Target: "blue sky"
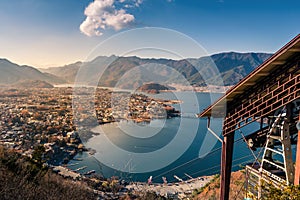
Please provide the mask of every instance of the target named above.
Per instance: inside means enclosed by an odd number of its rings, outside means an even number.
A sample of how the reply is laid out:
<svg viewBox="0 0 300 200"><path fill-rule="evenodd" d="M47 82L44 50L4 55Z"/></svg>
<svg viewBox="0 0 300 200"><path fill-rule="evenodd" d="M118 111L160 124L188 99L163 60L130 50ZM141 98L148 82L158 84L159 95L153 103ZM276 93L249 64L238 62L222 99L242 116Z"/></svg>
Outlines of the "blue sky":
<svg viewBox="0 0 300 200"><path fill-rule="evenodd" d="M227 51L250 52L274 52L300 32L300 1L294 0L102 0L96 4L93 0L0 0L0 57L9 59L19 64L25 64L38 67L58 66L71 63L85 59L95 46L108 38L118 33L135 28L152 27L159 27L173 29L187 35L202 45L209 54ZM114 54L112 48L107 54ZM95 25L99 29L94 29Z"/></svg>

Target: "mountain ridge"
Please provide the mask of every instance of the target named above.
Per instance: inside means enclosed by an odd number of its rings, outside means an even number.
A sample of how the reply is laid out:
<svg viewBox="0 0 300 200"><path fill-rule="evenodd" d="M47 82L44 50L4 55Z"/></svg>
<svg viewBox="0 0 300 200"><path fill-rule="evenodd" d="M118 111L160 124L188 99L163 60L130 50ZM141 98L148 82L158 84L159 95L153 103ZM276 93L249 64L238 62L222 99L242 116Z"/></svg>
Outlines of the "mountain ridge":
<svg viewBox="0 0 300 200"><path fill-rule="evenodd" d="M60 74L69 74L63 77L72 82L75 80L75 75L79 68L88 68L89 70L80 71L87 74L80 77L84 79L89 80L88 84L93 85L98 84L104 86L114 87L124 75L126 73L136 67L151 64L156 66L151 67L156 72L156 76L162 75L158 72L162 65L168 66L183 75L191 85L201 86L205 85L205 82L199 73L199 70L210 68L212 63L218 68L220 75L224 82L219 85L234 85L240 80L252 71L264 61L272 55L267 53L257 53L251 52L247 53L229 52L225 52L198 58L190 58L179 60L175 60L164 58L140 58L136 56L125 57L111 56L100 56L91 61L87 62L74 63L72 64L56 68L42 70L45 72L53 73L58 76ZM139 82L139 86L145 82L150 82L154 80L148 80L148 78L137 73L137 75L133 77ZM106 68L103 73L97 73L99 66ZM164 73L171 74L171 69L164 68ZM212 77L210 82L214 83L217 78ZM124 84L124 88L129 88L128 83ZM99 80L99 75L101 75L101 79ZM73 73L73 77L69 75ZM106 66L109 62L109 67ZM170 80L165 80L170 82L172 79Z"/></svg>
<svg viewBox="0 0 300 200"><path fill-rule="evenodd" d="M179 60L175 60L164 58L142 58L135 56L125 57L113 56L99 56L92 60L87 62L78 61L67 65L42 69L37 69L26 65L20 66L6 59L0 59L0 84L11 84L21 80L34 79L48 82L52 84L69 83L74 83L77 75L77 83L92 85L97 85L111 87L117 86L123 88L128 89L133 87L136 88L146 83L158 81L163 84L170 84L181 79L179 83L197 86L204 86L212 83L216 85L223 85L227 86L236 84L240 80L252 71L272 55L268 53L257 53L251 52L247 53L229 52L224 52L198 58L190 58ZM217 77L202 77L207 71L211 70L212 66L216 66L219 70ZM222 78L223 83L216 80Z"/></svg>
<svg viewBox="0 0 300 200"><path fill-rule="evenodd" d="M48 82L52 84L61 84L66 82L62 79L52 74L40 72L38 69L27 65L19 65L14 63L9 60L4 58L4 59L0 58L0 84L4 85L8 85L17 83L21 81L28 80L37 80L44 81Z"/></svg>

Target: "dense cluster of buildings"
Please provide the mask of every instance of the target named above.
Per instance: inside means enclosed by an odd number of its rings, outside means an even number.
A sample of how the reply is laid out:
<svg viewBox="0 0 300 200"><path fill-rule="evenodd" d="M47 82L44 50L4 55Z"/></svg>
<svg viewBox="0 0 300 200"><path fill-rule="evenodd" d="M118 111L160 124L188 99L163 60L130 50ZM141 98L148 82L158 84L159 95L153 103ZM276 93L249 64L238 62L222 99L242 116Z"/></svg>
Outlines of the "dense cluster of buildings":
<svg viewBox="0 0 300 200"><path fill-rule="evenodd" d="M0 119L1 117L0 128L1 133L0 138L0 143L20 151L22 154L30 156L37 145L43 145L45 149L45 159L52 164L59 164L63 162L67 162L71 157L75 155L81 145L80 139L76 133L72 118L72 110L70 102L72 93L71 89L61 90L63 89L52 88L54 89L24 89L20 90L16 89L2 89L0 97Z"/></svg>
<svg viewBox="0 0 300 200"><path fill-rule="evenodd" d="M179 116L180 113L173 108L170 104L179 102L153 99L145 95L139 94L133 94L126 92L112 92L111 90L98 88L91 99L90 92L84 93L92 88L84 88L80 94L81 105L74 104L74 88L68 87L59 87L55 88L32 88L28 89L0 88L0 145L5 146L34 159L35 151L42 150L42 162L50 166L53 166L53 170L65 177L80 180L87 178L82 175L63 166L79 152L87 150L81 142L90 138L92 134L89 128L100 124L113 122L121 120L132 120L136 122L148 122L152 119ZM114 193L110 191L106 192L100 192L100 196L111 198L117 198L124 193L121 192ZM101 180L101 186L105 187L105 181ZM97 182L99 179L91 179L89 181L93 180ZM111 181L106 184L111 184L115 181ZM74 118L75 113L77 117L75 121Z"/></svg>
<svg viewBox="0 0 300 200"><path fill-rule="evenodd" d="M85 149L81 143L81 139L87 140L91 136L87 126L85 129L80 128L81 132L77 132L77 126L84 125L95 126L99 124L112 122L124 119L139 122L143 122L148 121L154 118L162 118L180 115L174 108L166 104L168 102L161 100L155 100L147 96L139 94L132 94L125 92L112 92L111 90L98 88L93 98L93 102L83 103L74 108L74 103L72 102L73 94L73 88L59 88L53 88L35 89L33 88L20 90L3 88L0 95L0 143L13 148L26 155L30 156L36 145L43 145L45 149L45 156L50 164L58 164L65 163L79 151ZM90 100L89 93L81 93L80 100L84 102L85 99ZM78 113L78 118L81 123L74 124L73 112ZM91 88L85 88L85 90L91 90ZM93 117L98 121L92 121Z"/></svg>

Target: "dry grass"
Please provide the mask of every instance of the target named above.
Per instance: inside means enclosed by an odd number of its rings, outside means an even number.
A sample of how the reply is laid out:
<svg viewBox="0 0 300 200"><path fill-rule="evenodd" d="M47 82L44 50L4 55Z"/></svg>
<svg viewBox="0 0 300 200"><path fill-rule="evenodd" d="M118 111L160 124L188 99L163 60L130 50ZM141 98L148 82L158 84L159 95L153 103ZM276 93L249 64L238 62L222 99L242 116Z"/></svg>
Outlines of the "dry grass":
<svg viewBox="0 0 300 200"><path fill-rule="evenodd" d="M48 169L37 165L31 162L27 159L14 152L5 150L0 146L0 200L16 200L20 199L24 200L28 199L32 200L36 199L41 200L48 200L71 199L81 200L86 199L96 199L96 198L92 191L88 189L84 183L67 180L53 173Z"/></svg>
<svg viewBox="0 0 300 200"><path fill-rule="evenodd" d="M230 195L229 199L232 200L239 199L243 199L244 197L244 191L243 193L245 179L245 175L242 171L238 171L236 172L232 172L231 176L230 191ZM202 192L195 197L195 200L215 200L219 199L220 195L220 190L219 192L220 184L220 179L219 177L215 179L210 183L207 186Z"/></svg>

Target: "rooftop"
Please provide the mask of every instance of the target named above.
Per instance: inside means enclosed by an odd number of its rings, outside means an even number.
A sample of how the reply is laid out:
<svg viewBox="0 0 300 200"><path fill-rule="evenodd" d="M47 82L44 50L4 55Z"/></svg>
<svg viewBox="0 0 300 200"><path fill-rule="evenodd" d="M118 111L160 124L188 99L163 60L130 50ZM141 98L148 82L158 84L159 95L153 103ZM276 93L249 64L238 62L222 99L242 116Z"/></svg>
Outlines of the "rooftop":
<svg viewBox="0 0 300 200"><path fill-rule="evenodd" d="M252 72L249 74L233 87L229 90L219 99L214 103L208 107L202 112L199 115L199 117L225 117L225 113L226 105L232 103L230 102L238 101L239 95L243 93L249 89L258 82L268 76L270 72L279 68L286 63L292 57L300 53L300 34L299 34L279 50L263 63L259 66Z"/></svg>

